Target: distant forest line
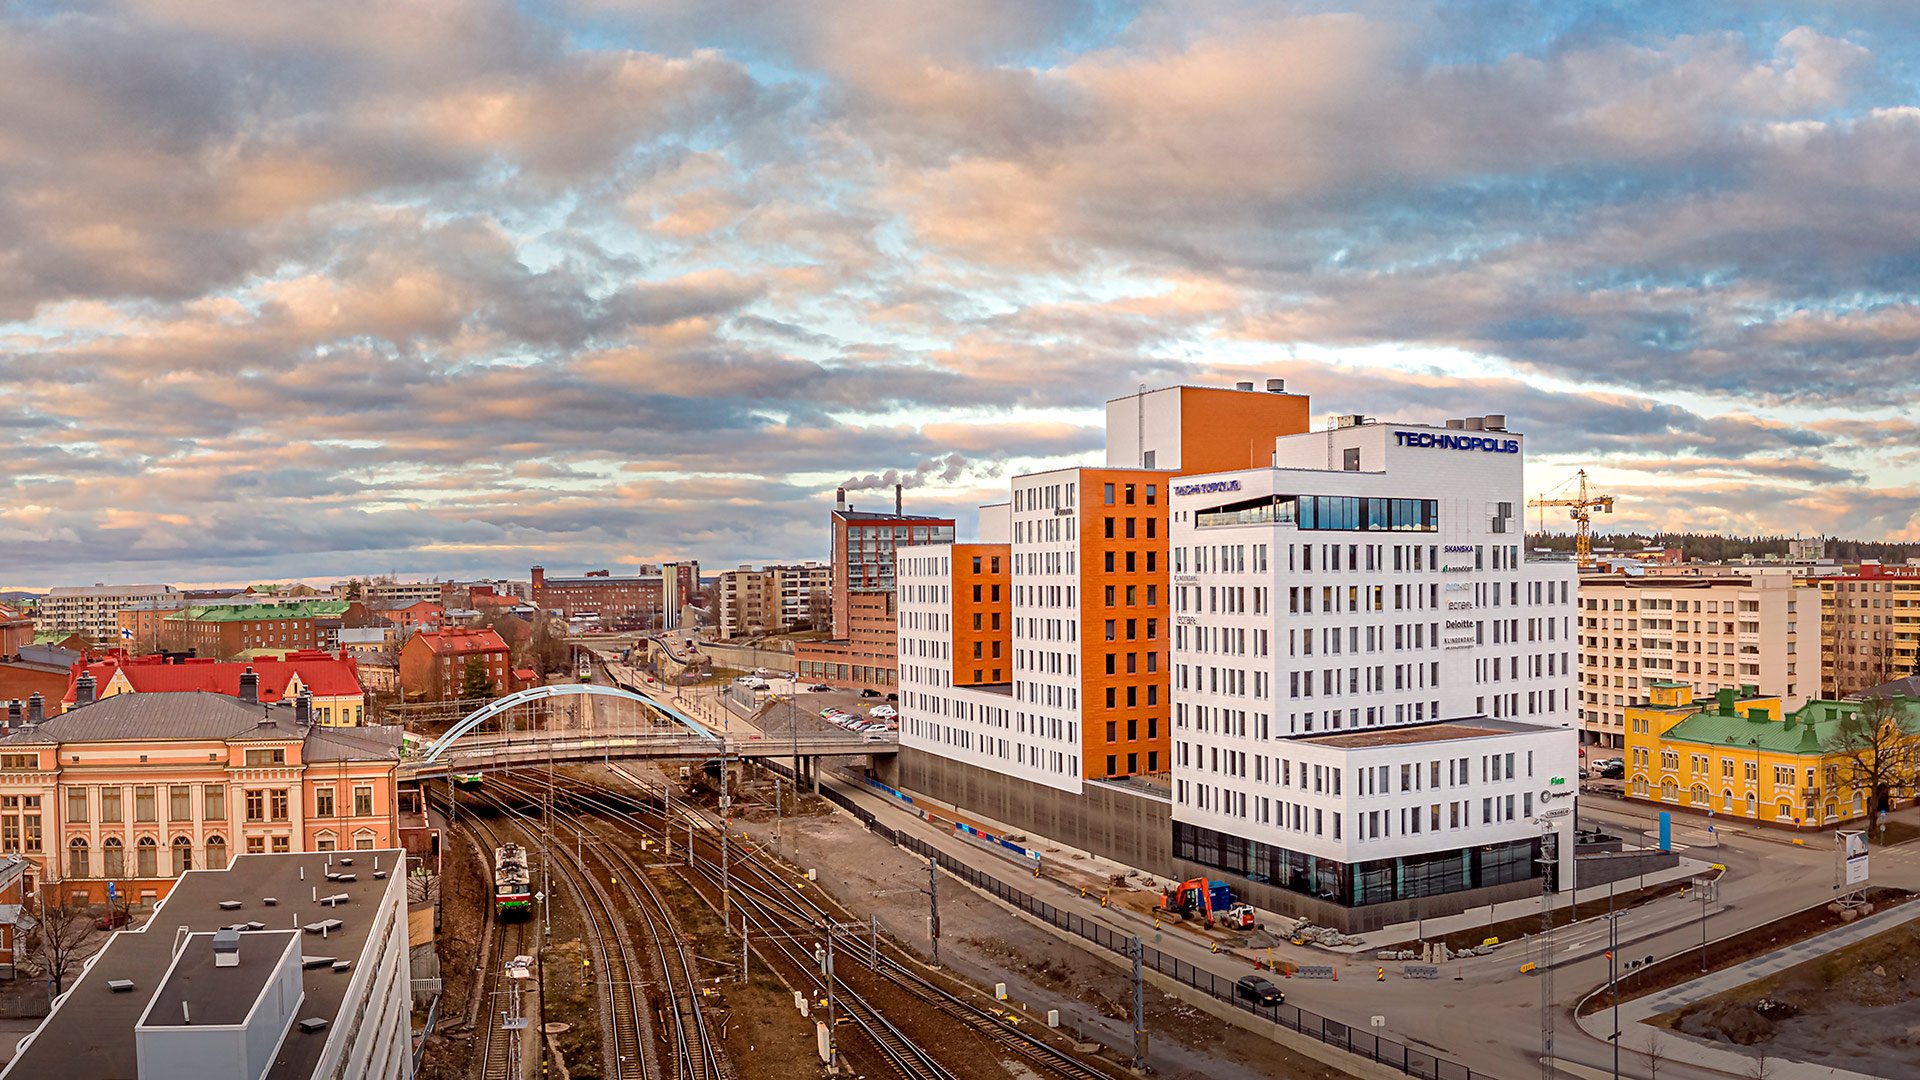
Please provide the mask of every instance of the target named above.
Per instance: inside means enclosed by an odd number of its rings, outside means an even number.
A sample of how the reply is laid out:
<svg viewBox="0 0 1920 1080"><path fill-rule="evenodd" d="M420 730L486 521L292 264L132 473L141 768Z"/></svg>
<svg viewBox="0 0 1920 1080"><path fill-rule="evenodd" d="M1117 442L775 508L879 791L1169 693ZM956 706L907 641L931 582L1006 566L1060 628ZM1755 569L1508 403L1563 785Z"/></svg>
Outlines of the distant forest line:
<svg viewBox="0 0 1920 1080"><path fill-rule="evenodd" d="M1647 547L1680 549L1686 559L1711 562L1732 561L1743 557L1786 556L1790 536L1737 537L1695 532L1654 534L1628 533L1593 533L1591 542L1596 550L1609 548L1620 551L1632 551ZM1825 558L1841 562L1872 560L1893 564L1903 563L1910 558L1920 558L1920 543L1845 540L1828 538L1825 542ZM1528 548L1573 552L1576 538L1570 533L1528 533Z"/></svg>

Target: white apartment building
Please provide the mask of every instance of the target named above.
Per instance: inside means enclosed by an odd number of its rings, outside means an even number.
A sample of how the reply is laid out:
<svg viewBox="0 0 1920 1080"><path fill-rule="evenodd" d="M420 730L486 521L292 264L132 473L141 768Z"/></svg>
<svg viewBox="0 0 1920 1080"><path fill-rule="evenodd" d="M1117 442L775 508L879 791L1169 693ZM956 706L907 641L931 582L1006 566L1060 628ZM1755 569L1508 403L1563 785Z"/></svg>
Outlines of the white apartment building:
<svg viewBox="0 0 1920 1080"><path fill-rule="evenodd" d="M1759 695L1781 697L1784 710L1793 711L1820 692L1821 588L1783 569L1754 575L1705 577L1583 575L1579 583L1580 651L1580 724L1583 744L1616 749L1624 747L1625 709L1648 699L1647 686L1661 681L1691 684L1696 699L1710 698L1722 688L1756 687Z"/></svg>
<svg viewBox="0 0 1920 1080"><path fill-rule="evenodd" d="M156 584L114 585L96 584L88 587L55 587L38 602L36 625L38 632L55 631L62 634L83 633L100 643L118 640L118 613L133 605L173 599L178 593L170 585Z"/></svg>
<svg viewBox="0 0 1920 1080"><path fill-rule="evenodd" d="M773 567L779 596L779 619L783 629L790 630L804 623L814 624L815 629L825 629L815 623L814 612L824 607L823 615L831 612L831 565L823 562L811 561L803 563Z"/></svg>
<svg viewBox="0 0 1920 1080"><path fill-rule="evenodd" d="M1172 487L1174 857L1347 909L1538 879L1544 849L1563 884L1572 872L1572 796L1577 790L1575 568L1570 562L1528 562L1523 555L1523 439L1495 416L1426 427L1343 417L1330 430L1278 438L1271 467L1180 478Z"/></svg>
<svg viewBox="0 0 1920 1080"><path fill-rule="evenodd" d="M826 563L810 562L802 564L772 565L758 570L746 565L719 575L717 625L722 640L791 631L803 623L812 623L817 606L816 596L830 606L831 567Z"/></svg>

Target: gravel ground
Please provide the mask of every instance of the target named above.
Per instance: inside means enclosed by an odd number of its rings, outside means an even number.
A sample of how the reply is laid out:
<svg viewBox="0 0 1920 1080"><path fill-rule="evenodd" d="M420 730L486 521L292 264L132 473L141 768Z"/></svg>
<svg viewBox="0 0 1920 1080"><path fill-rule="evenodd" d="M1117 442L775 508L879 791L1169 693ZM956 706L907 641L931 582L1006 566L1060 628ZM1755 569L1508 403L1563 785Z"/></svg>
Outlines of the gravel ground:
<svg viewBox="0 0 1920 1080"><path fill-rule="evenodd" d="M1131 983L1123 971L1017 916L944 874L939 889L942 930L939 959L949 971L985 988L1005 981L1010 1000L1036 1013L1059 1009L1062 1027L1115 1050L1130 1047ZM846 814L820 814L814 806L810 812L783 822L784 846L790 857L798 843L798 865L817 870L821 884L856 911L879 916L882 930L928 958L926 863L875 837ZM1333 1080L1348 1075L1293 1052L1268 1039L1216 1019L1148 986L1146 994L1151 1067L1163 1076L1235 1080L1278 1077ZM774 823L767 809L742 808L747 834L773 847Z"/></svg>

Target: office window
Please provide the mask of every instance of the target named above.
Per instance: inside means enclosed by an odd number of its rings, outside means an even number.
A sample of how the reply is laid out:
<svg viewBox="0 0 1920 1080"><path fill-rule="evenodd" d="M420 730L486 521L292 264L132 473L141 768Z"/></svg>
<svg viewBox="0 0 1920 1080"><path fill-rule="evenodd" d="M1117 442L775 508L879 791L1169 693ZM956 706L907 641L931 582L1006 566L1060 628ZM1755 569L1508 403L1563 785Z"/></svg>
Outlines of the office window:
<svg viewBox="0 0 1920 1080"><path fill-rule="evenodd" d="M329 787L315 789L315 817L335 817L335 802L333 789Z"/></svg>
<svg viewBox="0 0 1920 1080"><path fill-rule="evenodd" d="M141 786L135 788L135 821L140 822L153 822L157 820L156 789L151 786Z"/></svg>
<svg viewBox="0 0 1920 1080"><path fill-rule="evenodd" d="M226 790L223 785L211 784L203 787L203 819L211 821L226 820Z"/></svg>

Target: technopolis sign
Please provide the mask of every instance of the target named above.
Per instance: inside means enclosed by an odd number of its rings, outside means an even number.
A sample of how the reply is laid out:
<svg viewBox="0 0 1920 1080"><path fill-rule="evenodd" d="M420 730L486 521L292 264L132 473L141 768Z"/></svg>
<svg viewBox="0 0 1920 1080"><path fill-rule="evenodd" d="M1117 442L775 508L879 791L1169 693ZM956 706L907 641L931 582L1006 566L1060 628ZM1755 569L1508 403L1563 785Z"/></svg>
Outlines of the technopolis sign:
<svg viewBox="0 0 1920 1080"><path fill-rule="evenodd" d="M1509 438L1503 439L1423 431L1397 431L1393 433L1399 446L1499 453L1518 453L1520 449L1520 440Z"/></svg>

